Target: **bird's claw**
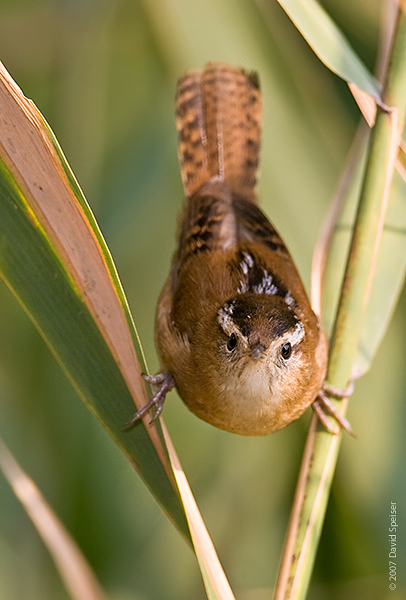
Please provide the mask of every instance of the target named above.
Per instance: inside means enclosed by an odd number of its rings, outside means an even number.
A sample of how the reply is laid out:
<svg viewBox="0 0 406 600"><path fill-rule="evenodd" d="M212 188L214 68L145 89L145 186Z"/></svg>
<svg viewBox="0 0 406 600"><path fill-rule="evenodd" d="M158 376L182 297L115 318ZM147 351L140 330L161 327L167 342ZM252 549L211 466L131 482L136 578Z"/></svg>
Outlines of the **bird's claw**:
<svg viewBox="0 0 406 600"><path fill-rule="evenodd" d="M155 412L150 424L158 418L162 411L166 395L175 385L175 382L172 373L168 371L164 371L154 376L152 375L142 374L143 379L149 383L153 387L154 394L150 401L135 413L131 420L124 425L124 429L129 429L138 421L153 407L155 407Z"/></svg>
<svg viewBox="0 0 406 600"><path fill-rule="evenodd" d="M326 383L324 384L312 406L314 411L321 422L327 430L334 434L340 431L333 427L327 417L326 412L332 416L333 416L341 428L348 432L352 437L356 437L348 420L342 415L339 412L327 395L328 394L342 398L347 398L354 392L354 383L352 380L347 387L343 391Z"/></svg>

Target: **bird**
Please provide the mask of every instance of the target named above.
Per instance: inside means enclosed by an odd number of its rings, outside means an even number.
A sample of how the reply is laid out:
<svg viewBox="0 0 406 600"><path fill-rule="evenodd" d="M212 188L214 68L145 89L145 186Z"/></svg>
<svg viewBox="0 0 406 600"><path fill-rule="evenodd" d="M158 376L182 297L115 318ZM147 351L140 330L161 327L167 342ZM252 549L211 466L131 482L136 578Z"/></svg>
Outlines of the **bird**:
<svg viewBox="0 0 406 600"><path fill-rule="evenodd" d="M261 95L257 73L217 62L208 64L201 70L189 71L178 81L176 99L176 125L178 133L178 153L184 190L186 197L179 221L178 240L169 275L158 300L155 322L155 343L162 368L157 375L144 375L155 393L150 402L138 411L127 425L131 426L154 406L154 419L161 413L167 392L174 387L185 404L197 417L218 428L245 436L262 436L281 429L299 417L312 404L325 425L331 429L320 405L328 401L323 391L328 352L327 339L319 318L313 311L296 266L283 240L259 206L257 186L261 131ZM341 425L349 423L335 414ZM334 406L330 403L327 410L334 413Z"/></svg>

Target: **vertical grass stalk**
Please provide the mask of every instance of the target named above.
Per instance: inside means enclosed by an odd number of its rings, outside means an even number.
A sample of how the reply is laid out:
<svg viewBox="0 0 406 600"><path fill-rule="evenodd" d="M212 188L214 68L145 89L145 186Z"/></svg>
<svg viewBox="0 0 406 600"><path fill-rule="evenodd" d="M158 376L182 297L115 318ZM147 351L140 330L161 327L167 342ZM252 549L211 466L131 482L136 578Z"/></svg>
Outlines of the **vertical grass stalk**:
<svg viewBox="0 0 406 600"><path fill-rule="evenodd" d="M338 310L331 340L327 382L344 390L352 374L352 369L362 331L364 314L368 301L394 168L403 129L406 106L406 0L400 0L398 14L389 64L381 101L378 105L375 125L371 133L366 166ZM321 428L314 418L311 426L304 456L279 575L274 600L303 600L306 596L318 546L339 449L341 433L333 435ZM335 401L338 409L344 415L347 403Z"/></svg>

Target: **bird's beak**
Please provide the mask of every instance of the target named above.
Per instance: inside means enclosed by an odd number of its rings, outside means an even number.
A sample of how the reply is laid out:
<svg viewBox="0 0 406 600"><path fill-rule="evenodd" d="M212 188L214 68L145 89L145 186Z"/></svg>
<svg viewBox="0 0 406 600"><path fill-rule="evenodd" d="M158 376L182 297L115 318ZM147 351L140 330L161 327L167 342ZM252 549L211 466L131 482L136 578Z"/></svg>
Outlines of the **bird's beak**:
<svg viewBox="0 0 406 600"><path fill-rule="evenodd" d="M265 350L265 348L261 343L257 343L251 346L251 357L255 360L257 360L262 357Z"/></svg>

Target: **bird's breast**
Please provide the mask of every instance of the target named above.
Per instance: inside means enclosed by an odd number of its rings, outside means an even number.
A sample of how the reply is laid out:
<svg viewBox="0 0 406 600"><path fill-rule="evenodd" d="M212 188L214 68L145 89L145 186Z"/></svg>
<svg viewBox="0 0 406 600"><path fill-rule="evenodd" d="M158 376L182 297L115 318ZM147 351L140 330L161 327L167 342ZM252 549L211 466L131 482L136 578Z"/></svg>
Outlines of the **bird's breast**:
<svg viewBox="0 0 406 600"><path fill-rule="evenodd" d="M226 377L222 382L218 400L218 412L215 418L217 426L244 435L265 435L276 428L279 414L281 400L277 393L277 384L273 370L266 359L255 360L248 356L242 365L236 365L235 372Z"/></svg>

